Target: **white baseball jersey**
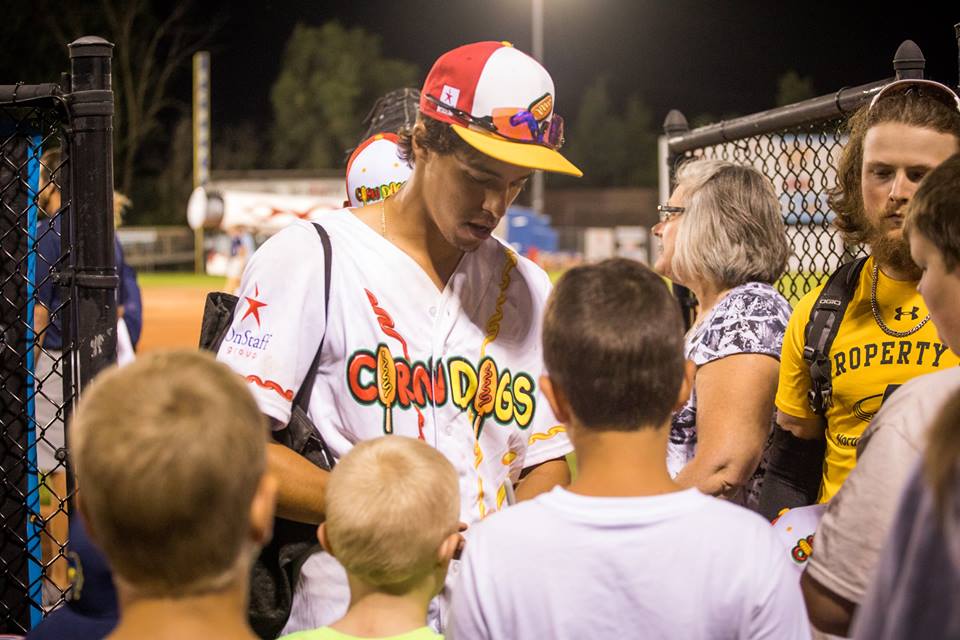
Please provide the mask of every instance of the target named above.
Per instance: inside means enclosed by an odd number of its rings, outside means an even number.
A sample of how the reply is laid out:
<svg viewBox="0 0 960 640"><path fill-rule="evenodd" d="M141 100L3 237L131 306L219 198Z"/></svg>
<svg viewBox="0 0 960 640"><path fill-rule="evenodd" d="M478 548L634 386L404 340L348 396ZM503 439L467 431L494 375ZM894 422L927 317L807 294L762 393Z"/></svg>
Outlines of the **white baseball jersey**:
<svg viewBox="0 0 960 640"><path fill-rule="evenodd" d="M541 339L542 312L550 289L549 277L540 269L492 237L463 258L442 292L412 258L345 209L316 217L330 235L333 254L329 314L324 317L324 252L317 231L307 222L296 222L272 237L253 255L244 273L235 317L217 356L245 377L263 412L285 424L289 418L292 400L306 375L322 336L326 336L308 413L337 459L357 442L390 433L421 438L446 455L460 473L461 519L469 524L505 506L506 484L517 480L522 469L563 455L573 450L562 427L558 424L538 386L543 369ZM285 631L324 626L337 618L313 599L295 597L293 615ZM317 577L317 596L328 601L342 568L314 566L305 565L299 591L310 591L305 582ZM398 478L396 482L416 482L416 478Z"/></svg>

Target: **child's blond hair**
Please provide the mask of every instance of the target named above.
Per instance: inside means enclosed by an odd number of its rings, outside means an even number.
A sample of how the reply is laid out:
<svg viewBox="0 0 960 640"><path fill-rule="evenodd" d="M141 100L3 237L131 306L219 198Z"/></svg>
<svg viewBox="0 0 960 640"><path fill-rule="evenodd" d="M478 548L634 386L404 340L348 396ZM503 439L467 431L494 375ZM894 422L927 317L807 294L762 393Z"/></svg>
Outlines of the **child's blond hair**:
<svg viewBox="0 0 960 640"><path fill-rule="evenodd" d="M437 567L439 549L445 538L457 532L460 506L458 476L450 462L437 450L416 439L399 436L386 436L357 444L335 467L326 489L326 536L331 551L350 574L373 586L394 592L403 592Z"/></svg>
<svg viewBox="0 0 960 640"><path fill-rule="evenodd" d="M192 351L150 353L124 368L106 371L85 391L68 433L82 508L115 573L142 594L152 597L183 596L218 589L234 577L242 554L249 553L251 503L264 472L266 460L267 423L240 377L208 354Z"/></svg>

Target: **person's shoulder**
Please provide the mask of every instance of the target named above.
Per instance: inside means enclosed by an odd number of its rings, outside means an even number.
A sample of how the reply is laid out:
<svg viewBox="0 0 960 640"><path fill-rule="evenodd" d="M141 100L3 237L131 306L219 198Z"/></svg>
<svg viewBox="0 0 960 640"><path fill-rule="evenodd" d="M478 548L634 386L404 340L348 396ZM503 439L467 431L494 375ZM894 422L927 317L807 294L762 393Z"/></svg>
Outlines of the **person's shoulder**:
<svg viewBox="0 0 960 640"><path fill-rule="evenodd" d="M814 287L801 297L797 303L793 307L792 317L801 319L805 323L809 318L810 312L818 299L824 288L826 283L824 278L823 282Z"/></svg>
<svg viewBox="0 0 960 640"><path fill-rule="evenodd" d="M531 500L527 500L511 506L490 515L474 526L475 532L481 532L485 536L512 535L519 531L528 531L532 527L536 527L550 510L547 505L549 493L545 493ZM532 535L538 535L531 531Z"/></svg>
<svg viewBox="0 0 960 640"><path fill-rule="evenodd" d="M893 427L909 440L919 441L944 403L960 388L960 367L953 367L948 369L915 377L905 383L894 391L884 403L864 434L863 441L869 440L879 429Z"/></svg>
<svg viewBox="0 0 960 640"><path fill-rule="evenodd" d="M307 260L322 260L321 242L317 227L321 226L333 243L335 238L349 234L352 222L346 217L352 215L346 210L323 212L310 220L295 220L270 237L259 249L260 255L273 255L280 259L300 261Z"/></svg>
<svg viewBox="0 0 960 640"><path fill-rule="evenodd" d="M281 637L278 640L348 640L354 637L340 633L328 627L323 627L315 629L298 631Z"/></svg>
<svg viewBox="0 0 960 640"><path fill-rule="evenodd" d="M337 234L348 233L355 230L357 224L364 224L348 209L338 209L319 212L314 214L307 220L298 220L291 223L290 227L296 226L302 229L308 229L316 235L315 225L319 225L332 236Z"/></svg>
<svg viewBox="0 0 960 640"><path fill-rule="evenodd" d="M888 401L896 403L906 402L908 398L917 401L929 400L931 394L946 396L953 392L960 384L960 367L952 367L947 369L915 377L903 384Z"/></svg>
<svg viewBox="0 0 960 640"><path fill-rule="evenodd" d="M536 263L518 252L506 242L498 238L492 236L484 245L485 250L496 256L503 255L505 259L513 263L515 268L523 278L535 286L540 290L549 291L552 287L549 275Z"/></svg>
<svg viewBox="0 0 960 640"><path fill-rule="evenodd" d="M545 539L547 531L555 527L559 512L550 504L555 500L550 496L559 490L555 490L505 508L489 515L479 522L471 526L467 534L467 549L473 547L471 555L481 555L487 562L489 556L496 556L500 561L509 562L512 553L524 548L528 544L534 544Z"/></svg>
<svg viewBox="0 0 960 640"><path fill-rule="evenodd" d="M770 284L758 282L749 282L733 288L718 306L722 309L721 315L732 313L745 320L765 321L771 319L785 323L789 318L791 311L790 305L780 292Z"/></svg>
<svg viewBox="0 0 960 640"><path fill-rule="evenodd" d="M711 531L711 539L730 541L734 540L743 545L750 545L758 541L777 541L770 522L758 514L743 507L721 499L701 494L701 504L697 510L692 512L690 516L693 520L704 522L705 530Z"/></svg>

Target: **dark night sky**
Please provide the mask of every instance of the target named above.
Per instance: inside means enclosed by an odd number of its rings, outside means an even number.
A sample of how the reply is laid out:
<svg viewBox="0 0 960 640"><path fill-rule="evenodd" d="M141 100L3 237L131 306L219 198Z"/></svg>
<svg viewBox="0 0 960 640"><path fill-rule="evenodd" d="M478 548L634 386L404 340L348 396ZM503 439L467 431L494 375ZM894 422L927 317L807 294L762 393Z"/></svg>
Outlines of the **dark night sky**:
<svg viewBox="0 0 960 640"><path fill-rule="evenodd" d="M902 39L915 39L928 59L927 76L956 85L958 54L953 25L960 21L960 2L912 2L897 14L875 3L833 2L760 2L705 0L545 0L545 64L557 83L558 111L574 117L582 92L597 75L608 74L615 101L635 91L652 107L658 123L670 108L678 108L691 117L701 113L746 114L774 106L777 77L790 68L813 78L817 95L893 75L890 60ZM424 75L437 55L460 44L485 39L509 40L526 52L531 48L529 0L413 0L337 2L298 0L237 0L203 5L201 20L220 12L223 21L212 44L213 122L270 122L269 89L279 70L284 45L296 22L317 25L334 18L349 26L360 26L383 37L383 54L416 63Z"/></svg>

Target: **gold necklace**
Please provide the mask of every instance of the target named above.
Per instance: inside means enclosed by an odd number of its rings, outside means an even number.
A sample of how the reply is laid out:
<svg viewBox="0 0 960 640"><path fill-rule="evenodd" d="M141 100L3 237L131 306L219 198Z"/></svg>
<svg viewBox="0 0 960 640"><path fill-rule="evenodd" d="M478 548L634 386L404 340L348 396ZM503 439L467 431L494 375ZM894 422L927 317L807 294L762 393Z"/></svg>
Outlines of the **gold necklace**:
<svg viewBox="0 0 960 640"><path fill-rule="evenodd" d="M899 338L907 337L919 331L923 326L929 322L930 318L929 314L914 327L906 331L896 331L888 327L884 322L881 316L877 296L877 289L879 277L879 264L875 262L873 270L873 280L871 290L871 310L875 321L884 333L892 337Z"/></svg>

